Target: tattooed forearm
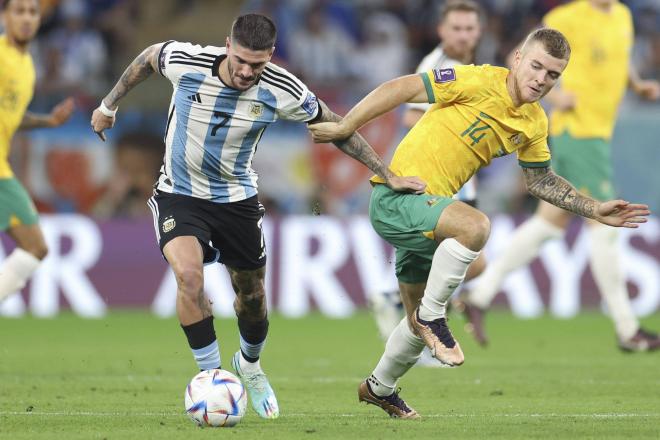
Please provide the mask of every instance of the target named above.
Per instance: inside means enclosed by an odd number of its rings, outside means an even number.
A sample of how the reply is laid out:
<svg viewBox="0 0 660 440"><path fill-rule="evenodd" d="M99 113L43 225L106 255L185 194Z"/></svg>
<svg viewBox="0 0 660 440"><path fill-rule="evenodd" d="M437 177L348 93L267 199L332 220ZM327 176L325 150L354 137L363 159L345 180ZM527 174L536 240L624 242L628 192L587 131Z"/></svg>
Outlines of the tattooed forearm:
<svg viewBox="0 0 660 440"><path fill-rule="evenodd" d="M362 163L380 177L386 180L394 175L387 166L369 144L359 133L355 132L349 138L342 140L338 140L333 142L335 146L348 155L354 158ZM331 111L323 101L319 101L322 113L321 118L317 122L340 122L343 118Z"/></svg>
<svg viewBox="0 0 660 440"><path fill-rule="evenodd" d="M126 95L130 90L153 73L158 62L157 58L160 50L161 44L157 44L149 47L142 52L126 69L112 90L103 100L108 107L112 109L116 108L120 99Z"/></svg>
<svg viewBox="0 0 660 440"><path fill-rule="evenodd" d="M531 194L554 205L584 217L590 218L594 218L596 214L596 209L598 205L597 201L580 193L567 181L550 170L550 168L545 167L543 168L523 168L524 173L528 189Z"/></svg>

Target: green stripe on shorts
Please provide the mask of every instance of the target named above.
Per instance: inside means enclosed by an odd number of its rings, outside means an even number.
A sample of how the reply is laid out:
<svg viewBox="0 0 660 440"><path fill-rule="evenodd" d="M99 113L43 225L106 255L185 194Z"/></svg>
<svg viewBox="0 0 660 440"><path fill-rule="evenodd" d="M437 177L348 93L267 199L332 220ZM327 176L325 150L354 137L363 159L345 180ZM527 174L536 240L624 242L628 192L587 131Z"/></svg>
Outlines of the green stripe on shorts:
<svg viewBox="0 0 660 440"><path fill-rule="evenodd" d="M396 275L399 280L406 283L420 283L426 281L429 273L434 253L438 245L433 238L433 232L444 209L455 201L452 198L425 194L419 195L395 192L383 184L376 184L372 192L369 209L369 214L372 225L378 234L396 248Z"/></svg>
<svg viewBox="0 0 660 440"><path fill-rule="evenodd" d="M14 226L21 225L32 225L38 223L38 215L35 207L30 197L25 189L17 179L13 177L6 179L0 179L0 230L4 231Z"/></svg>

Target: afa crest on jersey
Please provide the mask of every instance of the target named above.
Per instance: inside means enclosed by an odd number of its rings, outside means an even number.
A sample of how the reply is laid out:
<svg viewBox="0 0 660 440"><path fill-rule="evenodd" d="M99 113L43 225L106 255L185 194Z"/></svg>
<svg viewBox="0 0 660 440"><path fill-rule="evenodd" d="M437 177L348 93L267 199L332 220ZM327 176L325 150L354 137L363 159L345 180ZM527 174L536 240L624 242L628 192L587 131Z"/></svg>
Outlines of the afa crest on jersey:
<svg viewBox="0 0 660 440"><path fill-rule="evenodd" d="M250 115L256 118L260 117L263 114L264 108L263 104L257 103L251 103L249 109Z"/></svg>

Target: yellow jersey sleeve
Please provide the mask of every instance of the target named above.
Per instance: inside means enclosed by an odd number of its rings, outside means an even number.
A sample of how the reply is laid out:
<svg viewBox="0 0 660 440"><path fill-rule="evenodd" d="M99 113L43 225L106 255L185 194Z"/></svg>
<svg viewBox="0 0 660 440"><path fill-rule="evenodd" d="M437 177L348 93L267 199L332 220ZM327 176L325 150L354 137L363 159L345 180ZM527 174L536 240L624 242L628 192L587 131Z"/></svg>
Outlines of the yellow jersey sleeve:
<svg viewBox="0 0 660 440"><path fill-rule="evenodd" d="M420 73L425 85L429 103L437 103L443 105L467 102L473 99L483 87L483 76L481 66L467 65L462 66L454 66L453 68L435 69Z"/></svg>
<svg viewBox="0 0 660 440"><path fill-rule="evenodd" d="M548 133L548 125L547 118L539 118L539 122L541 126L540 134L529 141L528 144L518 149L517 152L518 161L520 166L530 168L534 168L549 167L551 162L551 156L547 141Z"/></svg>

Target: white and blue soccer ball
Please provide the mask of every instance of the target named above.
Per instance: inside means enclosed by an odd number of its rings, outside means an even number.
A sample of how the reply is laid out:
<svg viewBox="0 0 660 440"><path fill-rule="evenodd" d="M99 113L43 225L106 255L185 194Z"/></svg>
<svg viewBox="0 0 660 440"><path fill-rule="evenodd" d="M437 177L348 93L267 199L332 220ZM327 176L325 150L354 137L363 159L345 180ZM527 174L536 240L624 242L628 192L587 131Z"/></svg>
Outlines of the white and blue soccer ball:
<svg viewBox="0 0 660 440"><path fill-rule="evenodd" d="M230 372L220 369L204 370L192 378L185 391L185 408L188 415L195 423L202 427L230 427L238 424L246 412L247 398L246 391L240 380Z"/></svg>

